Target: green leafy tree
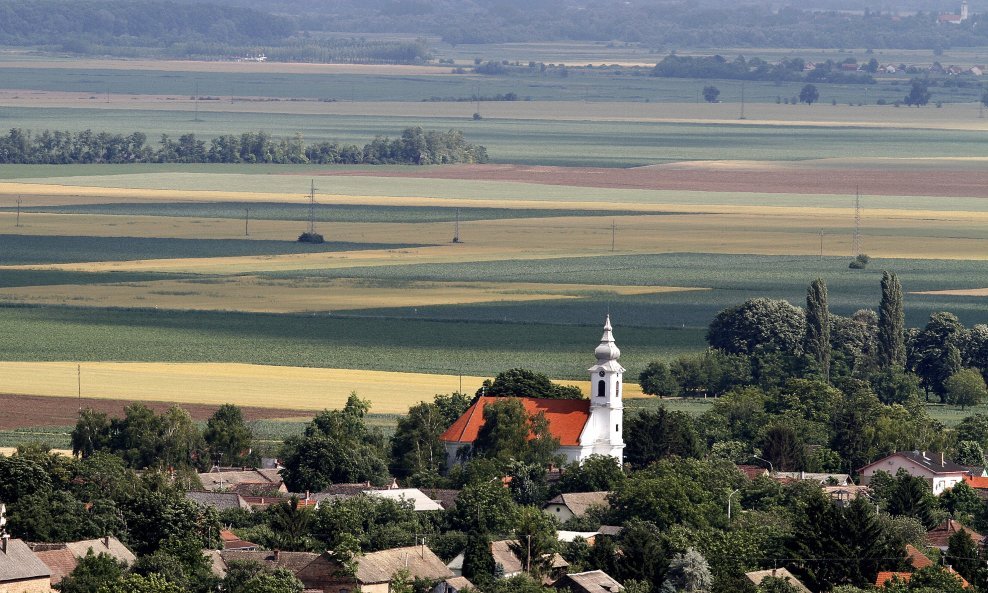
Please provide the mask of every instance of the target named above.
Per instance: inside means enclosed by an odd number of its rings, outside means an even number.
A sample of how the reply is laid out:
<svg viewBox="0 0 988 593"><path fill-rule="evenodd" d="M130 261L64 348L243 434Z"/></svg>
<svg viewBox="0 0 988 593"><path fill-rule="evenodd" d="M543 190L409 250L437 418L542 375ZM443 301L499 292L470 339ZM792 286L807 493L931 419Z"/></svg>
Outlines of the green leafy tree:
<svg viewBox="0 0 988 593"><path fill-rule="evenodd" d="M968 590L964 588L958 575L945 570L941 566L934 565L917 570L912 575L904 591L914 591L918 593L930 593L934 591L938 593L964 593Z"/></svg>
<svg viewBox="0 0 988 593"><path fill-rule="evenodd" d="M811 283L807 290L806 305L806 331L803 343L804 351L824 380L829 383L831 351L831 338L830 334L831 324L826 283L818 278Z"/></svg>
<svg viewBox="0 0 988 593"><path fill-rule="evenodd" d="M485 586L493 580L495 569L495 562L491 550L491 539L486 533L473 531L468 533L462 569L462 575L480 586Z"/></svg>
<svg viewBox="0 0 988 593"><path fill-rule="evenodd" d="M613 577L620 581L635 580L648 583L653 591L659 591L664 582L669 568L668 549L666 542L659 529L654 523L633 518L625 524L618 543L621 554L616 558Z"/></svg>
<svg viewBox="0 0 988 593"><path fill-rule="evenodd" d="M292 496L289 500L281 502L269 508L268 513L270 517L270 525L276 536L279 548L291 551L301 551L310 547L308 539L313 518L313 512L306 507L300 505L300 499L296 496Z"/></svg>
<svg viewBox="0 0 988 593"><path fill-rule="evenodd" d="M984 401L988 393L988 389L980 372L974 369L961 369L949 377L944 383L946 394L947 402L953 405L959 405L962 410L969 406L975 406Z"/></svg>
<svg viewBox="0 0 988 593"><path fill-rule="evenodd" d="M688 548L684 553L677 553L671 560L665 581L661 589L661 593L709 593L713 586L713 578L710 571L709 565L703 555L694 548Z"/></svg>
<svg viewBox="0 0 988 593"><path fill-rule="evenodd" d="M137 492L118 502L120 512L128 528L127 543L137 555L146 555L155 551L166 541L194 537L198 538L200 549L206 547L213 548L217 545L220 527L215 509L201 506L186 498L184 492L161 483L143 487ZM155 478L146 476L144 480L150 480Z"/></svg>
<svg viewBox="0 0 988 593"><path fill-rule="evenodd" d="M679 385L671 373L668 365L662 362L654 361L647 365L645 369L639 374L639 383L643 393L650 395L656 395L660 397L668 396L670 397L678 395L680 390Z"/></svg>
<svg viewBox="0 0 988 593"><path fill-rule="evenodd" d="M800 593L799 589L789 581L780 577L776 577L768 576L762 580L760 584L756 588L756 593Z"/></svg>
<svg viewBox="0 0 988 593"><path fill-rule="evenodd" d="M626 477L617 459L609 455L593 454L584 459L582 463L574 462L564 467L559 480L558 487L561 492L593 492L610 491L624 481Z"/></svg>
<svg viewBox="0 0 988 593"><path fill-rule="evenodd" d="M108 554L94 555L90 549L86 556L79 559L78 563L71 573L63 578L59 584L59 592L64 593L96 593L100 588L112 586L122 578L124 565Z"/></svg>
<svg viewBox="0 0 988 593"><path fill-rule="evenodd" d="M110 420L106 414L89 408L81 410L75 427L71 435L73 454L78 455L85 459L97 452L105 450L110 446Z"/></svg>
<svg viewBox="0 0 988 593"><path fill-rule="evenodd" d="M896 274L885 271L881 283L882 296L879 312L878 341L877 359L879 367L883 369L901 368L906 362L905 340L905 327L902 288Z"/></svg>
<svg viewBox="0 0 988 593"><path fill-rule="evenodd" d="M526 571L535 576L545 576L551 571L553 554L557 551L558 545L557 534L554 519L545 513L540 508L532 506L519 507L514 532L514 541L508 546L520 560Z"/></svg>
<svg viewBox="0 0 988 593"><path fill-rule="evenodd" d="M512 499L509 490L505 488L499 479L469 483L462 489L449 519L453 527L461 531L494 534L505 534L510 532L517 520L517 506Z"/></svg>
<svg viewBox="0 0 988 593"><path fill-rule="evenodd" d="M185 593L185 591L181 586L167 580L167 578L157 573L153 573L146 576L138 574L129 574L113 585L101 587L97 593Z"/></svg>
<svg viewBox="0 0 988 593"><path fill-rule="evenodd" d="M972 467L983 467L986 463L984 450L978 442L968 440L966 441L958 441L953 458L955 462L961 465Z"/></svg>
<svg viewBox="0 0 988 593"><path fill-rule="evenodd" d="M704 100L709 103L716 103L720 94L719 88L710 85L703 87L702 93Z"/></svg>
<svg viewBox="0 0 988 593"><path fill-rule="evenodd" d="M881 402L886 405L895 404L906 404L913 400L918 400L922 395L919 378L913 374L897 368L889 368L870 375L868 379L872 389Z"/></svg>
<svg viewBox="0 0 988 593"><path fill-rule="evenodd" d="M343 410L327 410L316 416L302 435L287 439L281 451L284 467L281 474L290 490L298 492L307 490L318 491L333 483L345 483L364 482L383 483L387 475L387 467L384 457L384 441L380 434L367 430L364 420L370 404L351 394Z"/></svg>
<svg viewBox="0 0 988 593"><path fill-rule="evenodd" d="M755 298L747 301L741 305L726 309L718 314L708 328L707 341L712 347L731 353L754 354L759 346L797 355L802 354L802 343L805 332L805 316L802 310L785 301L762 298Z"/></svg>
<svg viewBox="0 0 988 593"><path fill-rule="evenodd" d="M23 496L52 492L53 487L51 478L43 466L36 461L17 455L6 457L0 455L0 501L7 503L15 503Z"/></svg>
<svg viewBox="0 0 988 593"><path fill-rule="evenodd" d="M910 90L904 99L904 103L908 106L924 106L928 104L931 97L929 89L929 85L927 81L919 78L913 78L910 82Z"/></svg>
<svg viewBox="0 0 988 593"><path fill-rule="evenodd" d="M890 514L912 517L920 521L928 529L934 527L938 521L933 511L939 504L932 492L930 485L922 478L909 475L906 471L900 470L896 475L890 489L883 492L880 488L876 493L885 503L884 507Z"/></svg>
<svg viewBox="0 0 988 593"><path fill-rule="evenodd" d="M800 91L799 96L800 102L810 105L819 99L819 92L816 86L812 84L805 84Z"/></svg>
<svg viewBox="0 0 988 593"><path fill-rule="evenodd" d="M93 521L84 504L67 491L58 490L41 492L24 496L10 506L10 530L13 535L30 541L51 542L75 541L102 536L98 525Z"/></svg>
<svg viewBox="0 0 988 593"><path fill-rule="evenodd" d="M438 409L442 415L447 426L451 425L456 420L468 409L472 401L472 397L466 394L458 392L448 394L437 394L434 398L434 402Z"/></svg>
<svg viewBox="0 0 988 593"><path fill-rule="evenodd" d="M657 460L670 456L690 457L697 458L703 455L705 447L692 418L689 414L676 411L670 412L662 405L658 410L652 411L644 410L626 420L625 427L626 440L625 461L634 467L641 468Z"/></svg>
<svg viewBox="0 0 988 593"><path fill-rule="evenodd" d="M242 411L238 406L231 404L224 404L209 418L203 435L212 463L223 466L255 466L260 461L258 456L252 452L252 432L245 422Z"/></svg>
<svg viewBox="0 0 988 593"><path fill-rule="evenodd" d="M312 532L332 550L351 541L355 543L359 552L372 552L402 546L414 540L416 534L424 533L429 529L419 521L412 502L368 495L360 495L341 499L324 502L315 513Z"/></svg>
<svg viewBox="0 0 988 593"><path fill-rule="evenodd" d="M983 502L973 488L970 487L967 482L961 482L943 493L940 497L940 502L945 509L955 517L961 519L964 523L969 524L975 516L981 512L984 505Z"/></svg>
<svg viewBox="0 0 988 593"><path fill-rule="evenodd" d="M988 380L988 325L982 324L977 324L972 327L963 335L961 348L962 352L962 364L981 370L983 376Z"/></svg>
<svg viewBox="0 0 988 593"><path fill-rule="evenodd" d="M544 374L521 368L515 368L498 374L493 381L485 380L482 386L477 392L477 396L506 397L526 397L560 399L583 399L582 391L578 387L572 386L564 386L552 383L550 379Z"/></svg>
<svg viewBox="0 0 988 593"><path fill-rule="evenodd" d="M483 410L484 423L474 443L474 455L481 457L493 458L506 462L513 459L533 463L547 464L551 462L559 445L558 439L552 436L548 428L548 422L543 412L530 416L521 402L515 398L507 398L487 404Z"/></svg>
<svg viewBox="0 0 988 593"><path fill-rule="evenodd" d="M445 469L446 459L445 449L440 437L450 424L445 416L436 404L423 402L410 408L404 417L399 418L397 427L391 441L392 474L402 478L411 478L416 485L431 485L438 482L440 473Z"/></svg>
<svg viewBox="0 0 988 593"><path fill-rule="evenodd" d="M849 464L850 469L860 468L873 458L878 444L876 426L882 411L882 405L866 383L854 381L845 386L845 393L835 412L832 422L831 449L839 453Z"/></svg>
<svg viewBox="0 0 988 593"><path fill-rule="evenodd" d="M774 468L780 471L797 471L804 470L806 466L806 444L792 427L777 423L766 431L762 444L762 456L772 462Z"/></svg>

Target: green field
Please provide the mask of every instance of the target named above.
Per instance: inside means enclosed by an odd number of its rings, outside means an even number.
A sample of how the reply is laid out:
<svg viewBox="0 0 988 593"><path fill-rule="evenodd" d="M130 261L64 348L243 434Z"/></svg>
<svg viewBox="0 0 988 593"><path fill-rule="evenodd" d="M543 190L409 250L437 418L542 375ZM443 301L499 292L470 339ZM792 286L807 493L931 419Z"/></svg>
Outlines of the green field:
<svg viewBox="0 0 988 593"><path fill-rule="evenodd" d="M378 135L394 137L405 127L418 126L434 130L461 129L469 142L486 146L493 162L551 165L626 167L678 161L738 159L780 161L828 158L859 158L988 157L988 145L979 131L908 128L888 128L741 123L737 124L550 120L495 118L472 121L467 117L357 116L305 114L239 113L208 113L201 122L193 122L188 111L35 108L0 108L0 125L4 129L14 128L80 131L86 129L126 134L140 129L153 144L163 133L173 137L192 132L203 138L262 130L279 137L290 137L301 130L307 142L334 141L363 145ZM890 106L868 113L875 121L896 121L896 109ZM783 107L779 109L799 110L799 117L813 117L806 106ZM835 109L827 105L812 106L817 111ZM227 165L225 170L239 172L243 167ZM175 171L175 167L163 166L163 171ZM284 171L299 171L297 167L285 167ZM977 109L972 110L972 122L976 121ZM214 165L206 171L219 171Z"/></svg>
<svg viewBox="0 0 988 593"><path fill-rule="evenodd" d="M562 378L583 378L592 347L600 338L599 322L607 311L588 307L585 326L480 322L452 322L406 319L372 318L353 319L336 316L256 314L143 310L84 309L65 307L0 307L0 359L12 361L114 361L239 362L272 365L368 369L393 371L490 376L507 369L521 366ZM621 343L628 353L621 361L635 375L652 359L667 358L702 347L702 331L627 327L621 331Z"/></svg>
<svg viewBox="0 0 988 593"><path fill-rule="evenodd" d="M721 91L721 102L740 103L742 82L734 80L702 80L650 77L648 68L622 70L569 68L565 77L554 71L542 76L537 73L490 76L470 74L456 75L408 75L197 72L74 68L42 68L36 69L4 67L0 61L0 89L27 89L79 93L89 101L105 101L106 94L192 96L197 84L200 96L247 97L288 100L299 99L322 101L386 101L419 102L434 98L466 99L515 93L521 100L576 101L701 102L700 92L704 85L714 83ZM874 104L879 98L891 102L902 99L907 93L908 83L900 79L887 79L871 85L818 83L822 102ZM804 82L745 81L744 100L751 102L775 102L777 98L797 97ZM981 95L977 87L966 89L939 89L936 99L951 102L973 102ZM665 56L653 56L653 64ZM216 101L200 101L207 105Z"/></svg>
<svg viewBox="0 0 988 593"><path fill-rule="evenodd" d="M877 308L882 270L895 271L902 282L908 323L914 326L924 325L931 311L950 310L967 324L988 323L983 298L908 294L914 291L948 290L988 285L988 270L983 262L903 259L873 260L867 270L849 270L847 258L834 257L729 255L694 253L690 254L623 255L542 260L537 267L523 261L474 262L458 264L418 264L308 271L292 273L325 278L354 277L396 280L540 282L611 285L652 285L708 287L708 291L628 296L609 296L591 300L609 309L622 326L705 328L718 311L753 297L783 298L801 306L805 301L806 286L819 276L828 282L830 308L846 316L861 308ZM578 302L548 302L418 307L413 314L417 318L527 322L579 323L584 318L589 302L582 300ZM350 313L357 315L413 316L408 310L391 309ZM290 275L273 273L271 277L285 277Z"/></svg>
<svg viewBox="0 0 988 593"><path fill-rule="evenodd" d="M121 261L151 259L224 257L250 255L268 255L409 248L417 245L397 244L331 242L312 244L289 241L234 239L186 239L135 237L47 236L0 234L0 265L40 264L103 261Z"/></svg>
<svg viewBox="0 0 988 593"><path fill-rule="evenodd" d="M370 223L424 223L462 221L475 221L573 216L581 217L628 216L646 213L627 210L591 210L479 208L350 205L320 202L313 210L316 221L325 222ZM134 203L21 207L21 212L93 215L142 216L237 219L244 217L246 208L252 220L306 220L310 214L308 204L296 204L245 202L204 202L194 203L182 202L178 203ZM17 208L0 207L0 212L12 211ZM648 215L662 214L649 211Z"/></svg>

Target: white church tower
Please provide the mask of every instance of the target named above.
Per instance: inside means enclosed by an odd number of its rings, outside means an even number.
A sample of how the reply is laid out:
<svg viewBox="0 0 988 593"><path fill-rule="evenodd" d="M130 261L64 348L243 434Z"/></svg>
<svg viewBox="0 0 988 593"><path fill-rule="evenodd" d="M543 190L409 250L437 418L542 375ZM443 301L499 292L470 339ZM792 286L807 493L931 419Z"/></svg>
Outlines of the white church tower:
<svg viewBox="0 0 988 593"><path fill-rule="evenodd" d="M580 439L585 451L589 448L591 454L600 454L614 456L623 465L623 450L625 446L623 439L623 415L622 380L624 369L618 362L621 353L614 340L609 314L605 323L603 337L594 352L597 363L589 369L591 385L590 418Z"/></svg>

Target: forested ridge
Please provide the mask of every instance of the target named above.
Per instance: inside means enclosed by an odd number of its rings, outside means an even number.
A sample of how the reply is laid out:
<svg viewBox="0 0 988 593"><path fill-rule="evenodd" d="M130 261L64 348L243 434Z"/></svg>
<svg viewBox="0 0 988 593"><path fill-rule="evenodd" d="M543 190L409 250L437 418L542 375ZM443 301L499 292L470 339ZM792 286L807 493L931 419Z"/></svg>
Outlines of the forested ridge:
<svg viewBox="0 0 988 593"><path fill-rule="evenodd" d="M181 135L177 140L163 134L156 146L150 145L145 133L119 134L86 130L77 133L45 130L36 134L29 130L13 128L0 141L0 163L9 164L229 163L320 164L414 164L483 163L489 159L485 147L468 143L459 129L440 132L407 127L397 138L377 137L363 146L330 142L305 144L300 134L290 138L275 138L263 131L221 135L206 141L191 133Z"/></svg>

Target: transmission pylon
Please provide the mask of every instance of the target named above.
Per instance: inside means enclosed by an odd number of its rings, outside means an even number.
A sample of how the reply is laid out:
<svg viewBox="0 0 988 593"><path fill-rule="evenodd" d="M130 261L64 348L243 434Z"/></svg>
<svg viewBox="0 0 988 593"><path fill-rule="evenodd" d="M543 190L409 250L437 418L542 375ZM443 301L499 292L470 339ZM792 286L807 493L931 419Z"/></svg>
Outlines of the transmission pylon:
<svg viewBox="0 0 988 593"><path fill-rule="evenodd" d="M860 194L856 187L854 219L854 229L852 237L852 256L856 256L862 253L862 241L860 225L861 225L861 217Z"/></svg>
<svg viewBox="0 0 988 593"><path fill-rule="evenodd" d="M310 183L309 206L309 224L308 233L311 235L315 233L314 227L315 219L315 193L314 180L311 180Z"/></svg>

